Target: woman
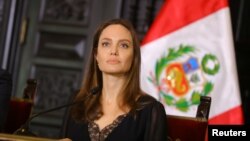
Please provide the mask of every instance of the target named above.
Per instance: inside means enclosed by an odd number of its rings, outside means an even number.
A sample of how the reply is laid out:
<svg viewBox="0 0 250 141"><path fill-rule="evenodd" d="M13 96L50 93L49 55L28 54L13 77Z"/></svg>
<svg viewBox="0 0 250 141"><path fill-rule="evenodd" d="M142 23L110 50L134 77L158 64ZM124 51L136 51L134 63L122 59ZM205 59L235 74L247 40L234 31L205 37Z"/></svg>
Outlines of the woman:
<svg viewBox="0 0 250 141"><path fill-rule="evenodd" d="M135 31L132 26L128 21L121 19L113 19L102 24L97 30L94 36L92 52L88 69L83 85L83 86L75 99L76 102L80 101L81 103L72 108L72 119L67 129L68 132L66 137L74 141L78 140L85 141L165 141L167 136L166 125L166 115L163 105L152 97L142 92L139 81L140 81L140 46ZM90 91L97 86L101 89L94 95L89 93Z"/></svg>

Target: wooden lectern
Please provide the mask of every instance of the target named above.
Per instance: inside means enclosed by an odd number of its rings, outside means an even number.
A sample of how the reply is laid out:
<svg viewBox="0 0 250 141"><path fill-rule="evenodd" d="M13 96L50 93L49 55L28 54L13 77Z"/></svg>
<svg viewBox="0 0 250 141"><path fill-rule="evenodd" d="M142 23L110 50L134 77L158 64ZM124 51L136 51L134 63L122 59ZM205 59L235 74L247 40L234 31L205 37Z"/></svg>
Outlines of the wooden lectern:
<svg viewBox="0 0 250 141"><path fill-rule="evenodd" d="M54 139L44 138L36 137L24 136L16 135L8 134L0 133L0 141L59 141L59 138L58 140Z"/></svg>

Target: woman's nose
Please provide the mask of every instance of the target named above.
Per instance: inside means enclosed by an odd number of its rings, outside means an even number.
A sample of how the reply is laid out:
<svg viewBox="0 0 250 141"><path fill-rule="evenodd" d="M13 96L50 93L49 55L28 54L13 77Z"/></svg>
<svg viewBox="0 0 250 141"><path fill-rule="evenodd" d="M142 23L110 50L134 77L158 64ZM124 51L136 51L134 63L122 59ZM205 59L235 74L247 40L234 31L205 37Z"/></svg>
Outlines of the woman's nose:
<svg viewBox="0 0 250 141"><path fill-rule="evenodd" d="M110 55L118 55L118 48L115 46L114 45L111 49L111 51Z"/></svg>

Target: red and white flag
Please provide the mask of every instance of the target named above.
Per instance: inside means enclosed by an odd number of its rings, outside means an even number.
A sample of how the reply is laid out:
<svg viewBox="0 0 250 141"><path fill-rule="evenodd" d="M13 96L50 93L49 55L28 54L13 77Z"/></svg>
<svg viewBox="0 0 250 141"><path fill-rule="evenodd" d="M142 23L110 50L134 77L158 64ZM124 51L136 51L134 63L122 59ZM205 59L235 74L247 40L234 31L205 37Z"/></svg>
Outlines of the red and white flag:
<svg viewBox="0 0 250 141"><path fill-rule="evenodd" d="M231 25L230 14L227 0L167 0L162 7L144 39L142 43L141 52L142 56L141 79L141 84L144 91L158 99L165 105L166 113L169 114L185 116L195 116L200 95L209 96L212 98L211 106L209 116L209 124L243 124L243 116L240 97L235 59Z"/></svg>

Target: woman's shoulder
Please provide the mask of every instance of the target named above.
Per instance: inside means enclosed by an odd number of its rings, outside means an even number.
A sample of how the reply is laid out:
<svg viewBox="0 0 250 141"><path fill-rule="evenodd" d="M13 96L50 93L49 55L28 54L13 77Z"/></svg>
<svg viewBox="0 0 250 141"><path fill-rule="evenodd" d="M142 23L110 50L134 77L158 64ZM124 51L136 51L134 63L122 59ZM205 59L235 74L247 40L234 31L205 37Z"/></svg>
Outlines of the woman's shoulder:
<svg viewBox="0 0 250 141"><path fill-rule="evenodd" d="M163 104L157 100L157 99L152 96L148 94L144 94L140 96L138 100L139 105L142 105L143 109L148 108L146 109L151 108L149 109L154 108L164 108Z"/></svg>
<svg viewBox="0 0 250 141"><path fill-rule="evenodd" d="M154 97L148 94L144 93L138 98L138 102L153 102L157 101Z"/></svg>

